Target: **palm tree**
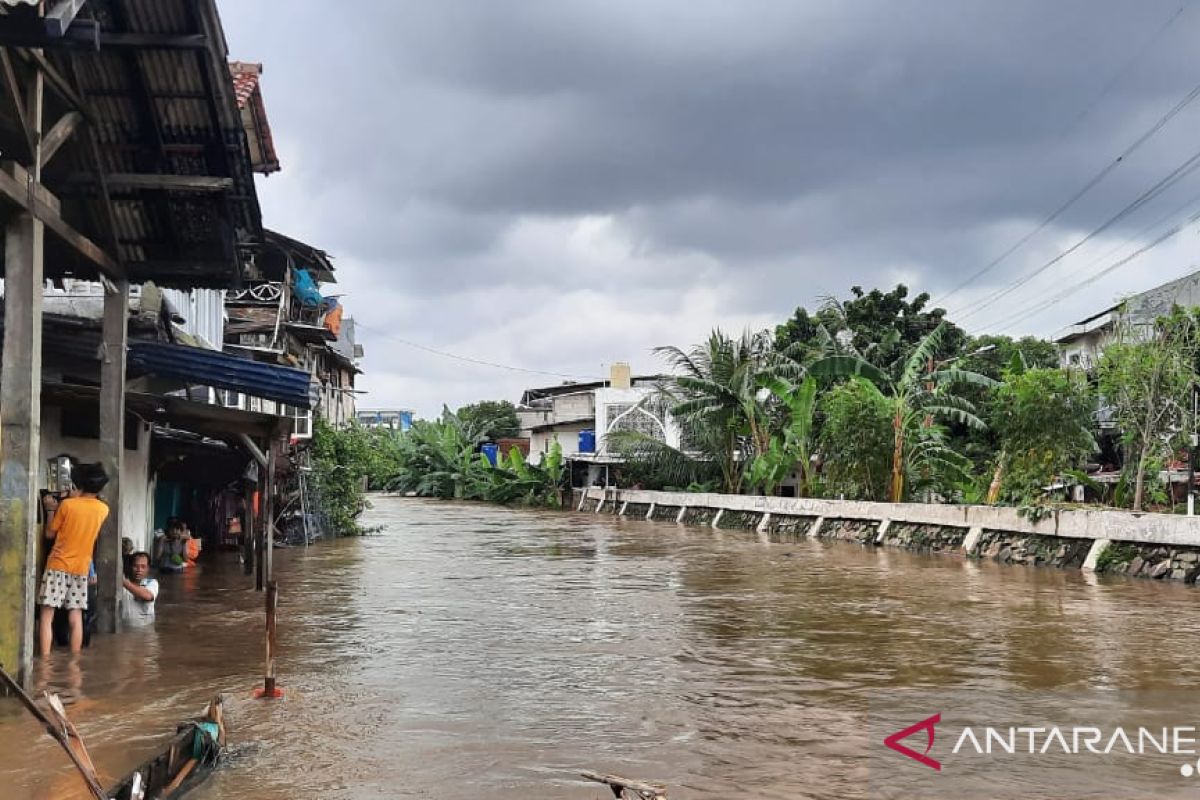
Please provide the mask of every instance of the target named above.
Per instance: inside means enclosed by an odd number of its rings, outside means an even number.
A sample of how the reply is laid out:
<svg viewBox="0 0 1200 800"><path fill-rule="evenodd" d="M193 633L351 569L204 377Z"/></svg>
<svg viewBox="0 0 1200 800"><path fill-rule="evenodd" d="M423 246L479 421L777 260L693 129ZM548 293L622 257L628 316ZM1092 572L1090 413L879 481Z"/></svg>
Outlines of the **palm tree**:
<svg viewBox="0 0 1200 800"><path fill-rule="evenodd" d="M819 377L864 379L887 399L892 410L893 443L892 470L889 497L892 502L902 502L905 497L906 481L930 475L940 469L961 470L958 457L945 443L942 431L932 424L934 420L945 420L981 430L987 428L978 416L972 403L951 391L954 385L963 383L994 387L995 381L983 375L962 369L940 367L932 360L946 337L947 327L944 323L925 337L902 363L896 378L857 355L833 355L819 360L809 367L809 374Z"/></svg>
<svg viewBox="0 0 1200 800"><path fill-rule="evenodd" d="M775 350L767 332L745 332L736 339L717 329L702 343L687 351L670 345L654 349L672 368L674 375L660 391L670 404L670 413L683 432L683 447L676 448L634 431L609 434L610 445L629 452L682 481L699 478L717 467L724 492L737 493L742 489L746 467L756 454L768 451L772 440L772 420L768 406L770 394L764 387L764 380L795 375L800 368Z"/></svg>

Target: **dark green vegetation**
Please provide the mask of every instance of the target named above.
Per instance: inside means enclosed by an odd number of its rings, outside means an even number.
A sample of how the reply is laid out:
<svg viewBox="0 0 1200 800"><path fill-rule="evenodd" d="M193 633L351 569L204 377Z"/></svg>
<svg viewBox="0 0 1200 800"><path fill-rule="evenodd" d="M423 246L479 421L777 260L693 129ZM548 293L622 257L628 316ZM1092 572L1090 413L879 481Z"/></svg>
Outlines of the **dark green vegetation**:
<svg viewBox="0 0 1200 800"><path fill-rule="evenodd" d="M564 466L561 451L556 443L538 466L529 465L517 449L500 454L495 466L480 451L480 446L490 438L494 420L486 417L462 417L445 409L440 420L432 421L419 420L406 434L395 434L398 444L394 460L390 462L391 476L383 488L424 497L473 500L541 506L559 506L562 501Z"/></svg>
<svg viewBox="0 0 1200 800"><path fill-rule="evenodd" d="M1086 477L1087 463L1099 457L1097 416L1103 402L1116 420L1126 479L1111 500L1140 510L1147 500L1165 503L1166 493L1154 477L1178 454L1192 422L1188 409L1200 350L1196 315L1180 311L1108 350L1095 372L1060 370L1054 344L1030 337L968 336L923 294L910 298L906 286L886 292L855 287L847 300L828 299L816 312L801 307L771 334L747 332L736 338L719 330L693 348L664 347L657 349L678 377L667 398L687 444L678 450L636 434L619 434L616 444L637 461L622 477L649 489L690 487L729 492L775 493L785 480L802 496L899 501L1004 502L1037 516L1080 484L1098 493L1104 490Z"/></svg>

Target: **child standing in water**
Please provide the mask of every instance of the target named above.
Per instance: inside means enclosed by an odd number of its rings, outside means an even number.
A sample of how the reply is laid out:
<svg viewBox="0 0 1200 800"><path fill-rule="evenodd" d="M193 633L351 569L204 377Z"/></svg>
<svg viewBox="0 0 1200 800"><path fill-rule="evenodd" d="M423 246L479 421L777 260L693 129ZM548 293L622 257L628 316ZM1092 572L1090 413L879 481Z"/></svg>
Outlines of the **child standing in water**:
<svg viewBox="0 0 1200 800"><path fill-rule="evenodd" d="M45 538L53 543L39 591L39 638L40 654L44 657L50 654L53 634L52 626L55 609L62 608L68 611L71 652L79 653L83 643L83 614L88 605L88 575L95 542L110 509L97 496L109 480L101 464L82 465L74 478L81 496L65 498L60 504L51 494L44 499L47 521Z"/></svg>

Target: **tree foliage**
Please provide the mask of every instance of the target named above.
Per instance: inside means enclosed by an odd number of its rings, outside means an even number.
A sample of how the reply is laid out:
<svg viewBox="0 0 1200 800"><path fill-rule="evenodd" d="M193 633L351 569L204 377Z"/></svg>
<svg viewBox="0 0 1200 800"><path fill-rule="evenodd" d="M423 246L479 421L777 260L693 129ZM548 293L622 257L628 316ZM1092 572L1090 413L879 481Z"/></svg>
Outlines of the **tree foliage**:
<svg viewBox="0 0 1200 800"><path fill-rule="evenodd" d="M819 449L822 455L822 477L828 494L859 500L883 500L887 498L890 481L893 436L891 403L870 381L857 377L828 390L820 400L820 409L825 421L819 440Z"/></svg>
<svg viewBox="0 0 1200 800"><path fill-rule="evenodd" d="M528 464L517 448L500 455L494 467L480 451L480 445L487 440L491 419L484 417L462 418L444 408L441 420L431 421L419 420L399 440L400 446L394 472L387 484L388 489L424 497L471 500L544 506L559 505L565 470L561 450L556 441L538 466Z"/></svg>
<svg viewBox="0 0 1200 800"><path fill-rule="evenodd" d="M356 424L338 430L319 417L315 422L312 443L312 470L323 502L323 510L334 535L341 536L352 535L362 532L356 521L366 506L364 487L372 463L373 453L370 432Z"/></svg>
<svg viewBox="0 0 1200 800"><path fill-rule="evenodd" d="M941 326L943 330L935 357L940 359L961 353L966 337L962 330L946 321L944 308L928 308L930 297L924 292L909 300L909 289L902 284L887 292L876 289L867 291L858 286L851 287L852 298L842 301L829 297L814 315L801 306L789 320L775 329L775 341L777 350L787 353L801 364L809 364L831 353L831 341L878 367L888 369L903 362L923 339Z"/></svg>
<svg viewBox="0 0 1200 800"><path fill-rule="evenodd" d="M947 444L946 430L938 423L951 423L978 429L986 428L973 403L953 391L957 385L993 386L995 382L983 375L951 366L944 366L935 359L953 330L943 323L922 339L898 368L887 371L858 356L830 356L815 362L809 369L810 375L829 378L859 378L867 380L890 403L893 433L889 501L901 502L917 491L942 491L967 469L966 461Z"/></svg>
<svg viewBox="0 0 1200 800"><path fill-rule="evenodd" d="M514 405L508 401L482 401L459 408L455 415L463 424L482 431L487 440L492 441L504 438L513 438L520 434L520 424Z"/></svg>
<svg viewBox="0 0 1200 800"><path fill-rule="evenodd" d="M996 390L991 416L991 424L1001 445L1002 490L1005 497L1023 504L1037 501L1045 487L1069 471L1081 469L1098 448L1092 432L1094 426L1095 398L1084 376L1055 369L1020 370L1009 374Z"/></svg>
<svg viewBox="0 0 1200 800"><path fill-rule="evenodd" d="M1146 477L1156 477L1159 469L1169 463L1186 441L1184 432L1190 411L1193 388L1196 382L1196 363L1200 348L1200 332L1195 315L1176 308L1171 315L1161 318L1146 330L1126 326L1121 332L1121 341L1105 349L1099 364L1099 390L1112 410L1125 454L1126 474L1133 486L1132 509L1142 510L1146 497Z"/></svg>

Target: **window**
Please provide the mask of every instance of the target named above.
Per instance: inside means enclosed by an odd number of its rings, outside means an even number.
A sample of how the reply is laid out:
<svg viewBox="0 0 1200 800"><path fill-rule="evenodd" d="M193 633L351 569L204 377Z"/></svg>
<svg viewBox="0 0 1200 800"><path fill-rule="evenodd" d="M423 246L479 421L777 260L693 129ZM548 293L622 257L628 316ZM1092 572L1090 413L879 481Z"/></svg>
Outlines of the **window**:
<svg viewBox="0 0 1200 800"><path fill-rule="evenodd" d="M311 410L301 408L292 406L284 406L283 411L285 416L289 416L293 421L293 430L292 437L299 439L306 439L312 437L312 414Z"/></svg>

